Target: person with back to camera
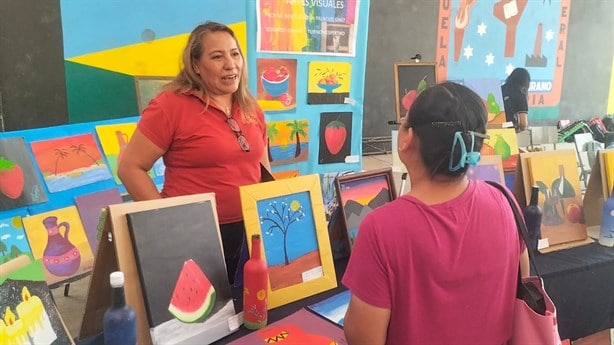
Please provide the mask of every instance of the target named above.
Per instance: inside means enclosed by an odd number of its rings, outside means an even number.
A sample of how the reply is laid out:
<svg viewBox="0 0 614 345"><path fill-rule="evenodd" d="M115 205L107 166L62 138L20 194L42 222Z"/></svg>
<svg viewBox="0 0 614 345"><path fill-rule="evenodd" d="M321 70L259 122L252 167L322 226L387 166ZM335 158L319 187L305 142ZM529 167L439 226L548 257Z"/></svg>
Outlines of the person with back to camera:
<svg viewBox="0 0 614 345"><path fill-rule="evenodd" d="M261 180L261 164L270 170L266 147L267 140L264 114L247 88L247 75L244 56L233 31L228 26L213 22L207 22L196 27L190 35L182 55L182 68L178 74L148 105L143 111L136 130L121 157L118 166L118 174L133 200L138 201L209 192L215 193L223 247L230 284L234 283L235 271L241 277L242 270L238 258L246 256L245 234L239 192L239 186L257 183ZM160 193L147 173L159 156L163 157L165 168L164 185Z"/></svg>
<svg viewBox="0 0 614 345"><path fill-rule="evenodd" d="M523 68L515 68L507 78L501 88L506 116L506 121L513 123L517 133L526 130L528 125L528 102L527 100L529 87L531 78L529 72Z"/></svg>
<svg viewBox="0 0 614 345"><path fill-rule="evenodd" d="M344 320L344 331L349 344L506 344L512 333L512 321L519 265L523 276L528 276L529 266L526 248L519 238L512 209L502 192L482 181L468 179L466 173L468 166L477 163L485 132L487 112L479 96L464 86L449 81L429 87L418 96L398 129L398 154L410 176L410 192L372 211L363 219L342 282L351 290L351 299Z"/></svg>

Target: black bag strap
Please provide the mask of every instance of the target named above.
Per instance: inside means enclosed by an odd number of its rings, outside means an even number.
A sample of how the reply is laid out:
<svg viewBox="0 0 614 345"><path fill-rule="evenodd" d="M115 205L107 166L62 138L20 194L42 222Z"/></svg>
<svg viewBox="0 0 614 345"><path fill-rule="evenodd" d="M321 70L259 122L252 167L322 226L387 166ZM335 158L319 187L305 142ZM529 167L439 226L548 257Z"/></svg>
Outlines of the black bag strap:
<svg viewBox="0 0 614 345"><path fill-rule="evenodd" d="M522 215L517 204L506 188L496 182L492 181L484 181L487 183L500 190L504 195L508 201L514 215L517 227L518 232L520 236L524 242L527 249L529 255L529 259L530 263L533 267L537 276L540 276L539 271L535 262L534 257L535 253L533 248L529 245L530 241L528 239L528 231Z"/></svg>

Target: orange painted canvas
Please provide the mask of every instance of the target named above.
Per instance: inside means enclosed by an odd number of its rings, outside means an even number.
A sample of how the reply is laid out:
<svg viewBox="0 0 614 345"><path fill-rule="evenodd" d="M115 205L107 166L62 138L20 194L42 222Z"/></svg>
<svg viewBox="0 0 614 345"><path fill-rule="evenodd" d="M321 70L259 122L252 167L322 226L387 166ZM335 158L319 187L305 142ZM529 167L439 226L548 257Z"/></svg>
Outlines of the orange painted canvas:
<svg viewBox="0 0 614 345"><path fill-rule="evenodd" d="M111 179L112 176L100 151L92 134L89 133L73 136L33 142L30 143L31 149L43 177L50 192L57 192L105 180Z"/></svg>
<svg viewBox="0 0 614 345"><path fill-rule="evenodd" d="M527 159L530 181L530 185L537 185L540 191L539 196L539 205L543 211L541 230L542 239L547 239L550 246L558 244L587 239L587 231L584 218L583 201L580 186L576 156L573 150L567 151L551 151L538 156L534 156ZM531 197L527 195L527 200Z"/></svg>
<svg viewBox="0 0 614 345"><path fill-rule="evenodd" d="M49 285L55 284L64 281L92 270L94 258L76 207L72 206L22 218L23 225L35 259L42 262L45 273L45 279Z"/></svg>

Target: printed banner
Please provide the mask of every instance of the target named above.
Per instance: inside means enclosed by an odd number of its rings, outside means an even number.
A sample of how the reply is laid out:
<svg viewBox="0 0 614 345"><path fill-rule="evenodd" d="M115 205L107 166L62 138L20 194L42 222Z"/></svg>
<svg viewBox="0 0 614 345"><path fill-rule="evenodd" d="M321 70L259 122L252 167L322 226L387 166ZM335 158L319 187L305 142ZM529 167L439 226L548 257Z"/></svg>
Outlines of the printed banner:
<svg viewBox="0 0 614 345"><path fill-rule="evenodd" d="M356 26L358 19L358 8L355 0L257 0L257 23L258 27L257 48L258 52L279 52L330 55L345 56L355 56L355 43Z"/></svg>

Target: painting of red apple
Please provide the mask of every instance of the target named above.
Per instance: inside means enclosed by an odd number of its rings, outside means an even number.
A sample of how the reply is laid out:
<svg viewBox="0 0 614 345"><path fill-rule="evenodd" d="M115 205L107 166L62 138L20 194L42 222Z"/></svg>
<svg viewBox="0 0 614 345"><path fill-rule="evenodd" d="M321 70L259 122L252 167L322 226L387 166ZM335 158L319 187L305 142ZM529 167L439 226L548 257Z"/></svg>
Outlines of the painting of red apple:
<svg viewBox="0 0 614 345"><path fill-rule="evenodd" d="M436 84L437 80L436 68L435 63L394 63L394 72L396 111L396 121L400 122L401 118L405 116L413 103L418 96L423 91L429 86Z"/></svg>
<svg viewBox="0 0 614 345"><path fill-rule="evenodd" d="M44 187L40 184L32 159L26 145L24 137L0 138L0 211L8 210L47 201L47 198Z"/></svg>
<svg viewBox="0 0 614 345"><path fill-rule="evenodd" d="M320 142L318 160L320 164L345 162L345 158L351 154L351 140L352 112L331 112L329 113L322 113L320 119Z"/></svg>

